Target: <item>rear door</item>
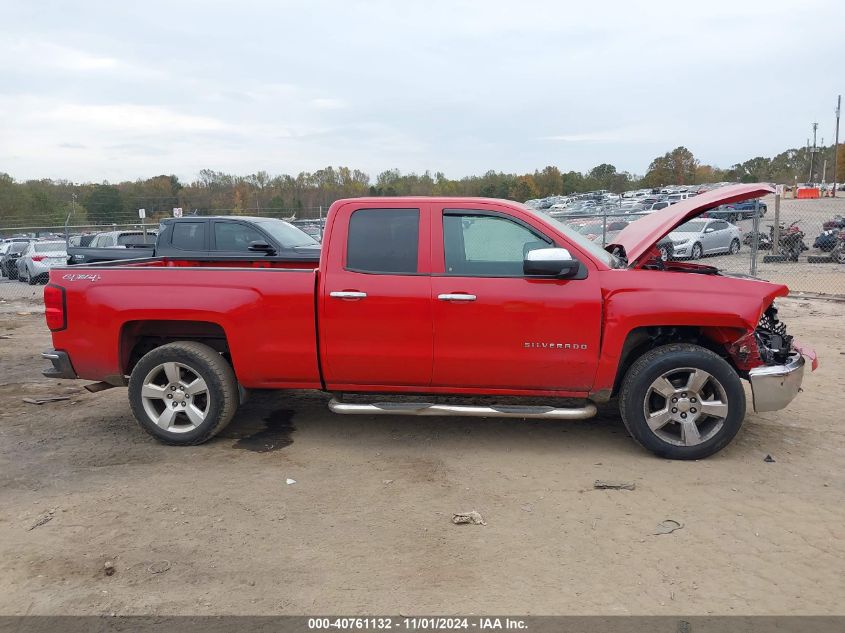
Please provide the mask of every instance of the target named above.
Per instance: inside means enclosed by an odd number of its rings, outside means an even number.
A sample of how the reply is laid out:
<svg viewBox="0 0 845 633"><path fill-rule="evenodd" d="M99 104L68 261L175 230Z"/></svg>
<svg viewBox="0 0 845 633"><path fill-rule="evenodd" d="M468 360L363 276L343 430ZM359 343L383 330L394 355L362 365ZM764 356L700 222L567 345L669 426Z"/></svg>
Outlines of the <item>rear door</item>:
<svg viewBox="0 0 845 633"><path fill-rule="evenodd" d="M324 245L325 267L321 277L319 295L319 324L323 376L328 389L396 387L426 387L431 383L432 360L432 335L429 214L427 205L414 204L387 208L372 202L362 207L350 202L337 210L327 235L330 242Z"/></svg>
<svg viewBox="0 0 845 633"><path fill-rule="evenodd" d="M209 223L203 219L196 221L182 221L174 222L170 235L170 245L171 252L157 254L166 254L173 257L209 254Z"/></svg>
<svg viewBox="0 0 845 633"><path fill-rule="evenodd" d="M437 247L432 254L432 292L434 316L434 364L432 385L440 387L517 391L587 391L592 385L598 359L601 322L600 284L589 278L589 268L585 264L578 279L542 279L526 277L522 271L524 255L531 250L556 246L567 248L571 246L544 233L541 227L500 212L485 209L433 208L432 237Z"/></svg>

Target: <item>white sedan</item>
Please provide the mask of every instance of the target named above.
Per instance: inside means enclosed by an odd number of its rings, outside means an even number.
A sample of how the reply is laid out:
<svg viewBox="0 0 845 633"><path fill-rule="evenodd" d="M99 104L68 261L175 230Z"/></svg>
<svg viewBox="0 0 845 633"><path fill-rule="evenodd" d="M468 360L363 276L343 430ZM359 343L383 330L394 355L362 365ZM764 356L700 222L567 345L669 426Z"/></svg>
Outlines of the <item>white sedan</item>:
<svg viewBox="0 0 845 633"><path fill-rule="evenodd" d="M741 248L741 232L739 228L723 220L702 218L689 221L675 229L668 237L672 241L675 258L686 258L697 259L705 255L724 253L736 254Z"/></svg>

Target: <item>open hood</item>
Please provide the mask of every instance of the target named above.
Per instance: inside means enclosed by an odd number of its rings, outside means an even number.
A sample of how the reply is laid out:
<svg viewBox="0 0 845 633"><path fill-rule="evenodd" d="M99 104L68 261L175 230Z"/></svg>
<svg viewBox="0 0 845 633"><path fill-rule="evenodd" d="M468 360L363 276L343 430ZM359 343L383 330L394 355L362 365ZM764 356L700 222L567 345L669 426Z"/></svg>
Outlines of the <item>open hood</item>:
<svg viewBox="0 0 845 633"><path fill-rule="evenodd" d="M614 238L614 243L607 246L607 250L613 252L614 247L622 247L629 264L633 266L663 238L677 227L689 220L719 206L762 196L775 191L770 185L761 183L724 186L686 199L632 222Z"/></svg>

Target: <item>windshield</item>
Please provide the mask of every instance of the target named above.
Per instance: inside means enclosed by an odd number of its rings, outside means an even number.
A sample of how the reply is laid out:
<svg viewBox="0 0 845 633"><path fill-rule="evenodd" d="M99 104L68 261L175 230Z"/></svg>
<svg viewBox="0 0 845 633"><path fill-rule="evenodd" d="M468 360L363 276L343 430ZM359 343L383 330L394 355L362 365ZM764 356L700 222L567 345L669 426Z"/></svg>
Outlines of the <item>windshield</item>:
<svg viewBox="0 0 845 633"><path fill-rule="evenodd" d="M523 208L545 223L549 224L565 235L571 242L594 257L602 262L607 266L613 268L621 268L622 264L620 260L605 250L598 244L593 242L567 224L539 211L523 206Z"/></svg>
<svg viewBox="0 0 845 633"><path fill-rule="evenodd" d="M675 228L673 232L701 232L705 226L706 222L696 221L692 221L684 224L676 228Z"/></svg>
<svg viewBox="0 0 845 633"><path fill-rule="evenodd" d="M34 252L41 253L59 251L65 251L65 242L43 242L41 243L36 243L34 246Z"/></svg>
<svg viewBox="0 0 845 633"><path fill-rule="evenodd" d="M264 221L258 223L260 227L269 233L279 244L283 248L294 248L312 246L319 246L319 242L298 228L286 222L279 220L272 219Z"/></svg>

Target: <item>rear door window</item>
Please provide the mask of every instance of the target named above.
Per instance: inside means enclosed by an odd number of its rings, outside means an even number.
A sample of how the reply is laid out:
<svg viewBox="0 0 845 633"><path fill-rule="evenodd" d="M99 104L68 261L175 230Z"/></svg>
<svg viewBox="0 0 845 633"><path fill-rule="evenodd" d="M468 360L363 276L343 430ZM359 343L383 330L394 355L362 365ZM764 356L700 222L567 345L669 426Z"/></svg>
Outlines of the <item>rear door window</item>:
<svg viewBox="0 0 845 633"><path fill-rule="evenodd" d="M174 226L172 240L172 247L181 250L202 251L206 250L205 245L205 222L176 222Z"/></svg>
<svg viewBox="0 0 845 633"><path fill-rule="evenodd" d="M419 227L420 213L419 209L360 209L353 212L350 218L347 242L346 269L351 271L386 274L413 274L418 272Z"/></svg>

